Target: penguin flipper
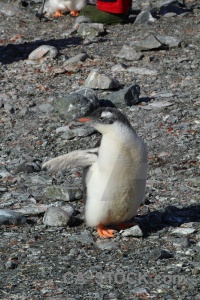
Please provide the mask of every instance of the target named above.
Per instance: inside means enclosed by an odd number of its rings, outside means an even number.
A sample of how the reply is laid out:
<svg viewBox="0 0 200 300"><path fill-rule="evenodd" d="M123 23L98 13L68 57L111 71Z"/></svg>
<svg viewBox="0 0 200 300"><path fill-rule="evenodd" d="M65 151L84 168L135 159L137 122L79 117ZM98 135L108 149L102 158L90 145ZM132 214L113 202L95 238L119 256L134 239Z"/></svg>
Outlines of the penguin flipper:
<svg viewBox="0 0 200 300"><path fill-rule="evenodd" d="M92 148L94 149L82 150L77 150L70 152L70 153L59 156L46 162L42 164L42 169L50 171L63 171L67 169L75 167L80 166L84 167L92 165L97 159L98 148Z"/></svg>

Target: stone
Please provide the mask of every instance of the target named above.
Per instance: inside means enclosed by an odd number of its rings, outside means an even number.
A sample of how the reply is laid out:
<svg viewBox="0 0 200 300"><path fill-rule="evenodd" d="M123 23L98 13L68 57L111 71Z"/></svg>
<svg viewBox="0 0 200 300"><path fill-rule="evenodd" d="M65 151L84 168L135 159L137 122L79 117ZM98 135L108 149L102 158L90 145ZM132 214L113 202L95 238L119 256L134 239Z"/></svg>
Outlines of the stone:
<svg viewBox="0 0 200 300"><path fill-rule="evenodd" d="M84 126L77 128L77 129L65 131L62 135L62 139L67 140L74 139L72 138L78 137L82 137L89 136L96 131L95 130L95 129L88 126Z"/></svg>
<svg viewBox="0 0 200 300"><path fill-rule="evenodd" d="M11 259L10 259L5 263L7 264L5 264L7 269L14 269L18 266L17 265L16 261L15 261Z"/></svg>
<svg viewBox="0 0 200 300"><path fill-rule="evenodd" d="M134 25L138 25L147 24L151 22L153 22L157 19L153 18L153 15L152 17L151 13L149 9L144 9L146 10L141 11L137 16L134 22Z"/></svg>
<svg viewBox="0 0 200 300"><path fill-rule="evenodd" d="M97 247L102 250L115 250L119 248L119 246L117 242L110 241L106 241L98 240L96 243Z"/></svg>
<svg viewBox="0 0 200 300"><path fill-rule="evenodd" d="M100 73L98 70L94 70L90 72L90 73L85 81L85 82L84 86L88 88L97 89L107 90L111 89L116 89L120 87L120 83L114 78L105 74Z"/></svg>
<svg viewBox="0 0 200 300"><path fill-rule="evenodd" d="M59 185L61 186L52 185L48 187L46 187L44 188L43 193L47 198L54 200L72 201L77 200L81 198L82 194L80 190L77 186L73 185L69 186L65 186Z"/></svg>
<svg viewBox="0 0 200 300"><path fill-rule="evenodd" d="M84 89L71 93L64 98L58 98L54 103L54 105L58 112L61 117L68 121L74 120L79 118L80 117L86 116L91 113L96 109L99 107L99 102L97 97L95 93L90 89Z"/></svg>
<svg viewBox="0 0 200 300"><path fill-rule="evenodd" d="M11 176L11 173L9 172L4 168L0 166L0 178L5 178Z"/></svg>
<svg viewBox="0 0 200 300"><path fill-rule="evenodd" d="M155 49L159 49L162 45L162 44L157 38L152 35L148 37L143 40L136 42L131 42L131 45L135 47L136 50L141 51L145 51Z"/></svg>
<svg viewBox="0 0 200 300"><path fill-rule="evenodd" d="M15 17L13 16L18 15L22 14L22 10L12 3L3 3L1 0L0 5L0 14L2 13L4 15L10 17Z"/></svg>
<svg viewBox="0 0 200 300"><path fill-rule="evenodd" d="M183 40L174 37L162 35L156 35L155 37L161 44L170 48L180 47L179 46L181 45L182 41Z"/></svg>
<svg viewBox="0 0 200 300"><path fill-rule="evenodd" d="M80 61L80 62L84 62L87 58L91 58L90 57L87 53L82 53L78 54L76 56L72 57L67 60L66 60L64 64L67 65L77 63Z"/></svg>
<svg viewBox="0 0 200 300"><path fill-rule="evenodd" d="M113 72L122 72L126 71L127 67L125 64L119 63L115 65L111 68L112 73Z"/></svg>
<svg viewBox="0 0 200 300"><path fill-rule="evenodd" d="M40 170L40 166L39 162L24 162L20 164L15 168L14 173L15 174L24 173L31 174L29 173L39 172Z"/></svg>
<svg viewBox="0 0 200 300"><path fill-rule="evenodd" d="M51 114L49 113L53 112L54 108L53 105L52 105L49 103L44 103L40 105L39 106L40 111L42 111L44 113Z"/></svg>
<svg viewBox="0 0 200 300"><path fill-rule="evenodd" d="M43 221L44 225L53 226L64 226L68 225L69 222L74 210L70 206L70 210L69 208L64 209L59 207L49 207L45 213L43 219Z"/></svg>
<svg viewBox="0 0 200 300"><path fill-rule="evenodd" d="M98 25L94 23L81 23L79 27L78 28L77 33L84 38L91 39L93 39L98 36L104 33L104 28L103 24L98 24Z"/></svg>
<svg viewBox="0 0 200 300"><path fill-rule="evenodd" d="M173 246L177 248L180 247L186 248L190 246L190 240L186 237L176 237L178 238L174 238L173 242Z"/></svg>
<svg viewBox="0 0 200 300"><path fill-rule="evenodd" d="M0 209L0 225L18 225L25 224L26 222L26 218L20 213L12 210L4 209Z"/></svg>
<svg viewBox="0 0 200 300"><path fill-rule="evenodd" d="M174 105L174 103L166 101L155 101L151 103L148 103L150 104L144 106L140 106L140 108L147 110L156 109L168 107Z"/></svg>
<svg viewBox="0 0 200 300"><path fill-rule="evenodd" d="M84 245L93 244L94 244L94 240L90 232L86 230L82 232L80 233L82 234L73 234L69 236L68 235L68 239L71 241L74 241L79 242Z"/></svg>
<svg viewBox="0 0 200 300"><path fill-rule="evenodd" d="M23 206L22 208L18 209L16 209L16 212L18 212L25 216L37 216L42 214L47 210L48 206L49 205L31 205L29 206Z"/></svg>
<svg viewBox="0 0 200 300"><path fill-rule="evenodd" d="M193 228L177 228L173 230L172 230L171 234L181 236L183 236L191 234L195 232L195 229Z"/></svg>
<svg viewBox="0 0 200 300"><path fill-rule="evenodd" d="M74 28L78 29L78 27L79 27L81 23L91 23L91 22L90 18L83 16L78 16L75 21L74 26Z"/></svg>
<svg viewBox="0 0 200 300"><path fill-rule="evenodd" d="M136 226L133 226L129 228L122 231L122 236L126 237L128 236L141 237L143 236L143 232L142 231L138 225L134 225Z"/></svg>
<svg viewBox="0 0 200 300"><path fill-rule="evenodd" d="M151 75L155 76L158 75L158 71L156 70L152 70L145 68L134 67L131 67L127 68L127 70L128 72L140 75Z"/></svg>
<svg viewBox="0 0 200 300"><path fill-rule="evenodd" d="M41 46L37 48L29 54L28 58L31 60L39 60L48 58L52 58L53 59L57 57L58 53L58 51L56 47L47 45L41 45Z"/></svg>
<svg viewBox="0 0 200 300"><path fill-rule="evenodd" d="M93 91L95 90L88 88L82 87L75 92L85 97L91 101L89 102L93 102L97 104L96 105L97 107L99 103L98 102L98 98L96 92L97 91Z"/></svg>
<svg viewBox="0 0 200 300"><path fill-rule="evenodd" d="M136 84L134 84L132 85L123 89L112 93L106 96L106 99L111 101L116 107L126 104L127 106L131 106L137 104L139 101L140 90L140 86Z"/></svg>
<svg viewBox="0 0 200 300"><path fill-rule="evenodd" d="M165 249L164 250L160 249L162 250L154 250L151 254L151 255L154 260L163 259L173 258L174 257L173 252L172 254L169 250Z"/></svg>
<svg viewBox="0 0 200 300"><path fill-rule="evenodd" d="M116 57L124 59L128 61L136 61L141 59L142 55L141 53L136 51L134 47L127 45L123 45L122 49L120 50L118 54L115 55Z"/></svg>

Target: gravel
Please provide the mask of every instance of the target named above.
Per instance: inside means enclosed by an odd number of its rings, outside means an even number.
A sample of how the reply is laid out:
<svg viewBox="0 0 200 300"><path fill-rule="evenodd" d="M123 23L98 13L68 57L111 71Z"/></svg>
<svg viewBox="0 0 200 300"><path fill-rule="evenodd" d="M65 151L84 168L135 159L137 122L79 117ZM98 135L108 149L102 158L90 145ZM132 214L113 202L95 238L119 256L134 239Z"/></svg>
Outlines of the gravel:
<svg viewBox="0 0 200 300"><path fill-rule="evenodd" d="M44 18L41 22L34 16L41 4L40 0L0 2L0 134L1 138L0 153L0 298L5 300L42 299L89 299L118 299L164 299L199 300L200 272L200 228L199 181L200 75L200 2L195 0L163 1L157 0L133 1L130 23L123 25L97 25L85 24L78 33L79 25L75 25L75 19L67 15L61 19ZM145 199L135 218L135 232L118 231L113 239L103 240L97 236L96 228L90 228L85 225L81 167L61 172L48 174L41 170L41 164L48 159L77 149L93 147L99 138L99 134L84 127L79 126L74 118L92 111L98 106L113 105L116 94L121 100L119 109L126 114L139 136L143 137L148 149L149 168ZM50 223L42 223L46 211L57 211L67 218L63 223L54 223L55 215L50 216ZM138 86L137 100L129 106L129 101L124 101L126 88ZM73 106L74 117L67 111ZM95 82L90 77L95 72Z"/></svg>

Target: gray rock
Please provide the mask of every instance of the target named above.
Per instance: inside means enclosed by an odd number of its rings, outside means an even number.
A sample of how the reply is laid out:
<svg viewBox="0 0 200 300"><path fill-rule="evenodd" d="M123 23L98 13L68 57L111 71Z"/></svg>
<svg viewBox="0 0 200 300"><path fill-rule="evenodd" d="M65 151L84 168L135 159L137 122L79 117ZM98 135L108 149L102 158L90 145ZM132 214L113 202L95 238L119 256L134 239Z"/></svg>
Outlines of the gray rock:
<svg viewBox="0 0 200 300"><path fill-rule="evenodd" d="M176 235L183 236L191 234L195 232L195 229L193 228L177 228L173 230L172 230L171 234Z"/></svg>
<svg viewBox="0 0 200 300"><path fill-rule="evenodd" d="M47 210L48 206L48 205L32 205L28 206L23 206L22 208L18 209L16 209L17 212L25 216L37 216L44 213Z"/></svg>
<svg viewBox="0 0 200 300"><path fill-rule="evenodd" d="M21 172L29 174L32 173L41 171L40 170L40 166L39 162L24 162L22 163L15 168L14 173L17 174L21 173Z"/></svg>
<svg viewBox="0 0 200 300"><path fill-rule="evenodd" d="M65 61L65 65L67 65L79 62L79 61L84 62L87 58L91 57L86 53L82 53L78 54L76 56L72 57L69 59Z"/></svg>
<svg viewBox="0 0 200 300"><path fill-rule="evenodd" d="M156 49L162 49L178 47L181 45L182 40L174 37L161 35L152 35L140 41L136 42L130 42L130 45L134 47L138 51L144 51Z"/></svg>
<svg viewBox="0 0 200 300"><path fill-rule="evenodd" d="M95 132L95 129L91 127L87 126L80 126L82 127L78 127L74 129L70 129L66 130L65 131L62 135L62 137L64 140L68 140L72 139L76 137L83 137L88 136ZM66 125L65 127L67 127Z"/></svg>
<svg viewBox="0 0 200 300"><path fill-rule="evenodd" d="M174 37L161 35L156 35L155 37L162 45L167 46L170 48L172 48L179 47L181 44L182 40Z"/></svg>
<svg viewBox="0 0 200 300"><path fill-rule="evenodd" d="M148 37L143 40L136 42L131 42L132 46L134 46L136 50L141 51L143 51L155 49L159 49L162 45L162 44L157 38L152 35Z"/></svg>
<svg viewBox="0 0 200 300"><path fill-rule="evenodd" d="M112 73L113 72L122 72L126 71L127 67L125 64L120 63L115 65L111 68Z"/></svg>
<svg viewBox="0 0 200 300"><path fill-rule="evenodd" d="M12 175L11 174L10 172L9 172L4 168L0 166L0 178L5 178Z"/></svg>
<svg viewBox="0 0 200 300"><path fill-rule="evenodd" d="M81 23L79 27L78 28L77 33L83 37L84 38L86 38L90 40L95 38L96 37L100 35L105 32L103 24L91 23Z"/></svg>
<svg viewBox="0 0 200 300"><path fill-rule="evenodd" d="M165 249L163 250L154 250L151 254L151 256L154 260L163 259L173 258L174 257L173 253L172 253L169 251Z"/></svg>
<svg viewBox="0 0 200 300"><path fill-rule="evenodd" d="M85 97L91 101L89 102L93 102L97 104L96 105L100 104L98 102L98 98L96 93L93 89L82 87L80 89L76 91L79 94Z"/></svg>
<svg viewBox="0 0 200 300"><path fill-rule="evenodd" d="M154 101L154 102L147 104L149 105L144 106L140 106L140 108L147 110L157 109L162 108L168 107L174 105L174 103L166 101Z"/></svg>
<svg viewBox="0 0 200 300"><path fill-rule="evenodd" d="M43 45L39 47L30 53L28 58L31 60L38 60L48 58L52 58L52 59L56 58L58 54L58 49L57 51L56 47L47 45Z"/></svg>
<svg viewBox="0 0 200 300"><path fill-rule="evenodd" d="M153 76L158 74L158 71L154 70L152 70L145 68L134 67L130 67L126 69L128 70L127 71L131 73L142 75L153 75Z"/></svg>
<svg viewBox="0 0 200 300"><path fill-rule="evenodd" d="M138 225L134 225L136 226L133 226L127 229L123 230L122 235L122 236L126 237L128 236L141 237L143 236L143 232L142 231Z"/></svg>
<svg viewBox="0 0 200 300"><path fill-rule="evenodd" d="M99 249L104 250L115 250L119 248L119 246L117 242L110 241L106 241L98 240L96 244Z"/></svg>
<svg viewBox="0 0 200 300"><path fill-rule="evenodd" d="M153 18L149 9L146 9L144 10L138 14L135 21L134 20L134 25L140 25L152 22L154 22L156 19Z"/></svg>
<svg viewBox="0 0 200 300"><path fill-rule="evenodd" d="M17 266L17 262L11 259L9 259L6 263L5 265L7 269L15 269Z"/></svg>
<svg viewBox="0 0 200 300"><path fill-rule="evenodd" d="M131 106L137 104L139 101L140 89L139 85L135 84L118 91L112 93L107 96L106 95L106 99L111 100L114 105L118 107L118 106L123 105L124 107L124 102L127 106Z"/></svg>
<svg viewBox="0 0 200 300"><path fill-rule="evenodd" d="M7 225L20 225L26 223L26 219L22 214L12 210L4 209L0 209L0 225L6 224Z"/></svg>
<svg viewBox="0 0 200 300"><path fill-rule="evenodd" d="M124 60L131 61L136 61L141 59L142 55L142 54L136 51L134 47L127 45L123 45L122 49L119 52L119 53L115 55L116 57L126 59Z"/></svg>
<svg viewBox="0 0 200 300"><path fill-rule="evenodd" d="M82 194L80 190L77 186L73 185L69 186L57 186L54 185L44 188L43 193L47 198L54 200L72 201L77 200L81 198Z"/></svg>
<svg viewBox="0 0 200 300"><path fill-rule="evenodd" d="M94 240L90 232L86 230L84 231L80 234L73 234L70 236L68 236L68 238L69 240L75 242L73 241L79 242L84 245L93 244L94 242Z"/></svg>
<svg viewBox="0 0 200 300"><path fill-rule="evenodd" d="M76 19L73 27L77 29L78 29L79 25L82 23L91 23L91 21L88 17L82 16L78 16Z"/></svg>
<svg viewBox="0 0 200 300"><path fill-rule="evenodd" d="M186 237L182 237L178 238L174 238L173 242L173 246L179 248L177 247L181 247L186 248L190 246L190 242L188 238Z"/></svg>
<svg viewBox="0 0 200 300"><path fill-rule="evenodd" d="M7 3L3 3L1 0L0 5L0 13L1 13L6 16L11 17L15 17L13 16L18 15L22 14L22 10L17 7L17 6L10 3L9 4Z"/></svg>
<svg viewBox="0 0 200 300"><path fill-rule="evenodd" d="M41 111L48 114L49 113L53 112L54 108L50 103L44 103L40 105L39 106L40 111Z"/></svg>
<svg viewBox="0 0 200 300"><path fill-rule="evenodd" d="M53 226L67 226L70 220L74 211L72 207L66 207L65 209L58 207L49 207L45 213L43 220L44 225Z"/></svg>
<svg viewBox="0 0 200 300"><path fill-rule="evenodd" d="M57 99L54 103L54 105L58 111L59 115L68 121L76 119L80 117L85 116L89 114L93 111L99 107L99 103L98 98L97 98L95 93L89 89L83 89L76 92L74 92L70 94L64 98Z"/></svg>
<svg viewBox="0 0 200 300"><path fill-rule="evenodd" d="M91 71L86 80L84 86L89 88L106 90L111 89L116 89L120 87L120 84L116 79L109 76L101 73L97 70L92 70L94 71Z"/></svg>

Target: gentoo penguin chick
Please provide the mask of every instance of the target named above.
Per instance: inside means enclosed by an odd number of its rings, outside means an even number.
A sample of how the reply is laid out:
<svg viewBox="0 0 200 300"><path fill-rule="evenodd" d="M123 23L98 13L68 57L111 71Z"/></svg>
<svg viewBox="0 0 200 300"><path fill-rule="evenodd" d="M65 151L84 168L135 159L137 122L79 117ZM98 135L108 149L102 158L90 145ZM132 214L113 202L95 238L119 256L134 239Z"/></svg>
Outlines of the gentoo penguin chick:
<svg viewBox="0 0 200 300"><path fill-rule="evenodd" d="M78 13L86 4L87 0L49 0L49 11L50 13L54 13L53 16L54 17L58 17L63 16L62 11L70 11L70 15L73 16L78 16L79 13Z"/></svg>
<svg viewBox="0 0 200 300"><path fill-rule="evenodd" d="M137 210L142 202L144 197L147 172L147 153L145 145L142 139L138 136L125 116L119 110L112 108L99 108L87 117L79 119L80 122L87 122L102 134L99 147L87 150L77 150L50 160L43 164L43 168L50 171L63 170L70 167L79 166L83 166L87 167L84 172L84 185L86 189L86 196L85 217L87 225L92 227L97 226L98 234L102 237L114 237L113 225L118 229L127 228L126 222L130 220L137 214Z"/></svg>

